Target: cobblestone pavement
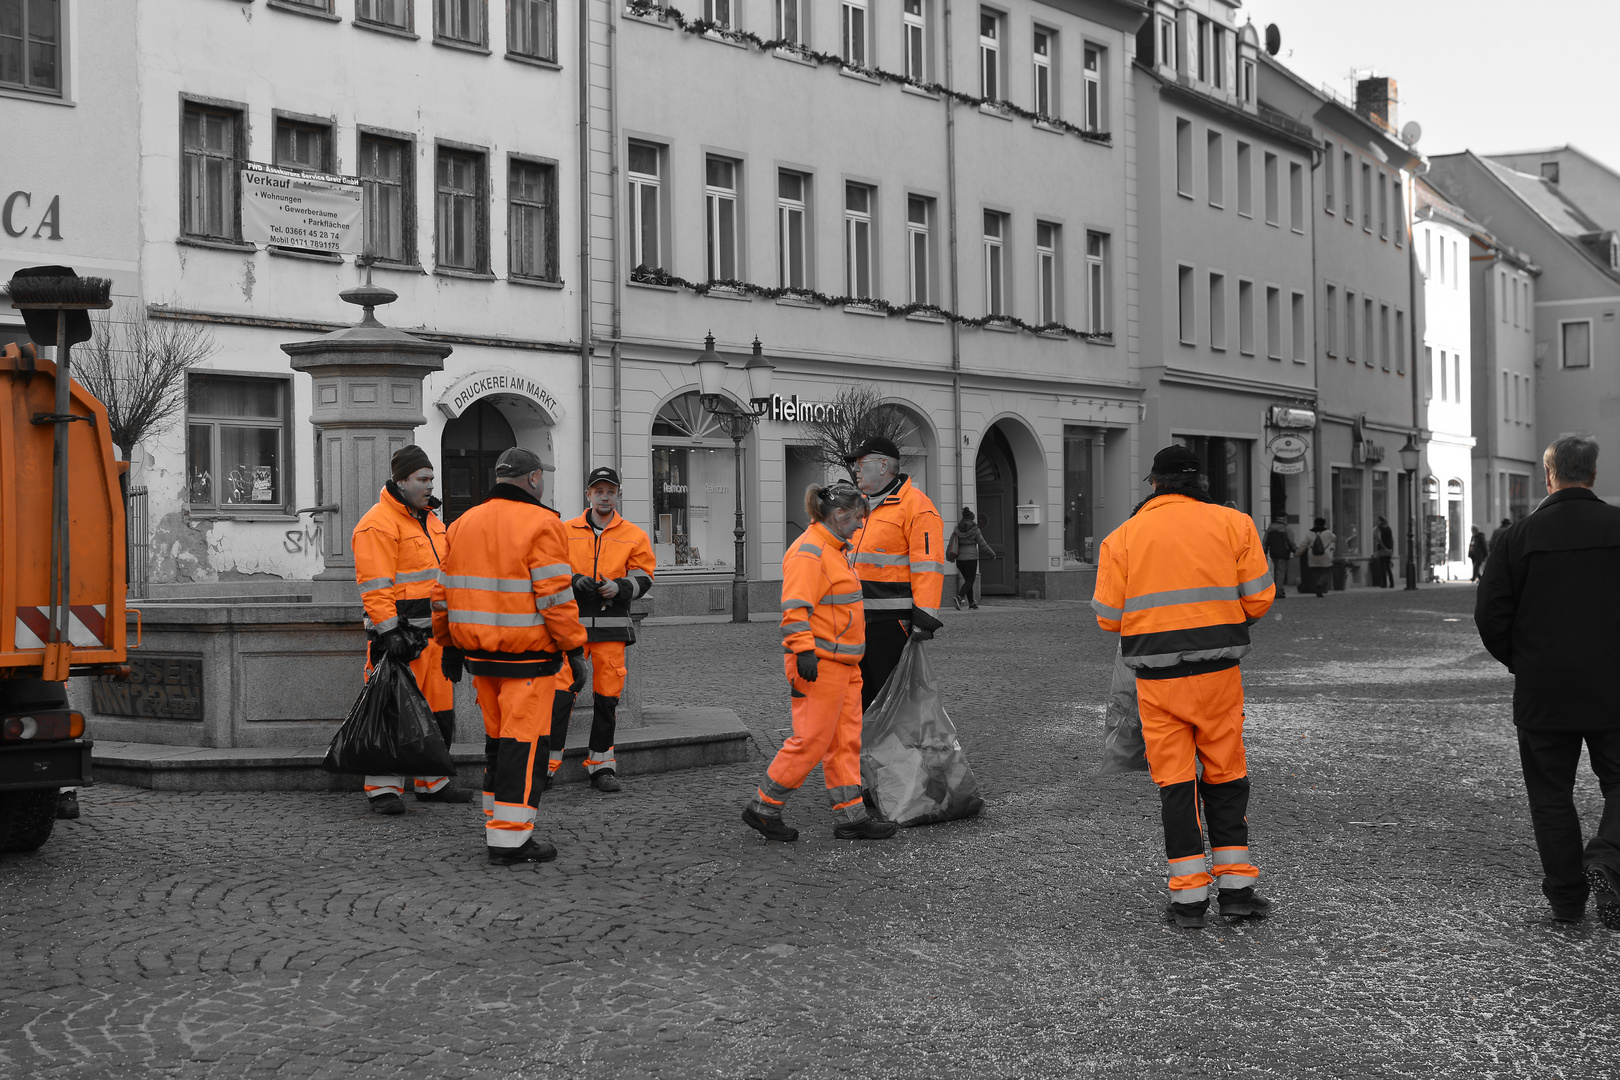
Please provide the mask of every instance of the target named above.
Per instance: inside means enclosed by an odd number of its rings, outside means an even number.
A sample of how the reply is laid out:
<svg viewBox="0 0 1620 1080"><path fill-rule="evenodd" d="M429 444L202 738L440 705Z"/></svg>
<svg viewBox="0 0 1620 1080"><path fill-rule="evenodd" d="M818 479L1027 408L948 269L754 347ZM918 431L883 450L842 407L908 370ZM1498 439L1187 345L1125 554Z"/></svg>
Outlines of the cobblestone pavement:
<svg viewBox="0 0 1620 1080"><path fill-rule="evenodd" d="M520 870L487 868L473 807L415 805L407 818L375 818L356 795L155 793L107 785L85 790L83 820L64 824L40 853L0 859L0 1076L867 1077L1602 1077L1616 1075L1620 933L1547 920L1509 722L1510 678L1483 653L1473 632L1469 586L1287 598L1259 628L1247 675L1253 843L1276 914L1265 923L1184 932L1166 924L1156 794L1144 775L1095 775L1111 644L1083 605L1006 602L949 618L931 653L989 802L982 817L867 844L834 841L817 774L788 810L807 835L795 846L764 843L736 818L788 720L773 625L660 627L631 655L652 702L729 705L756 731L754 763L629 779L619 797L572 786L542 802L542 832L563 850L558 863ZM1582 778L1583 808L1595 822L1596 783Z"/></svg>

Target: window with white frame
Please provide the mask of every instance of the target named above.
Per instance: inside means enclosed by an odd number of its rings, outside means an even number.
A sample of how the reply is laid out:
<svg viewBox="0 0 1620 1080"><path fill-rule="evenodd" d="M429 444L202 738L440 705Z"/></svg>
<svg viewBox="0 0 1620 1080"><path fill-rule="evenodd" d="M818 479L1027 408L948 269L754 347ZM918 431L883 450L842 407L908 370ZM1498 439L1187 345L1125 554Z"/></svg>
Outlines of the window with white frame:
<svg viewBox="0 0 1620 1080"><path fill-rule="evenodd" d="M442 146L437 151L435 213L436 221L436 268L481 273L488 273L487 208L484 154L474 151Z"/></svg>
<svg viewBox="0 0 1620 1080"><path fill-rule="evenodd" d="M1225 64L1225 29L1212 23L1210 33L1211 46L1210 55L1211 82L1215 89L1224 89L1227 82Z"/></svg>
<svg viewBox="0 0 1620 1080"><path fill-rule="evenodd" d="M860 68L866 67L868 63L868 17L867 0L842 0L842 58L846 64Z"/></svg>
<svg viewBox="0 0 1620 1080"><path fill-rule="evenodd" d="M1442 349L1439 352L1439 384L1441 401L1450 401L1449 375L1446 350Z"/></svg>
<svg viewBox="0 0 1620 1080"><path fill-rule="evenodd" d="M64 15L67 5L58 0L0 0L0 86L27 92L56 96L62 94Z"/></svg>
<svg viewBox="0 0 1620 1080"><path fill-rule="evenodd" d="M1282 360L1281 301L1280 289L1268 285L1266 289L1266 311L1268 340L1267 345L1267 354L1270 359Z"/></svg>
<svg viewBox="0 0 1620 1080"><path fill-rule="evenodd" d="M804 19L804 0L776 0L776 38L792 45L803 46L806 42Z"/></svg>
<svg viewBox="0 0 1620 1080"><path fill-rule="evenodd" d="M718 28L728 30L736 28L733 21L734 9L734 0L704 0L703 9L703 16L705 20L714 23Z"/></svg>
<svg viewBox="0 0 1620 1080"><path fill-rule="evenodd" d="M1196 341L1196 310L1194 270L1191 266L1182 265L1178 267L1178 340L1185 345L1193 345Z"/></svg>
<svg viewBox="0 0 1620 1080"><path fill-rule="evenodd" d="M1032 76L1033 110L1038 116L1057 117L1054 83L1055 33L1037 25L1033 32L1032 49Z"/></svg>
<svg viewBox="0 0 1620 1080"><path fill-rule="evenodd" d="M928 82L928 49L926 0L904 0L903 17L905 59L905 74L908 79L920 83Z"/></svg>
<svg viewBox="0 0 1620 1080"><path fill-rule="evenodd" d="M548 61L556 61L555 40L555 10L553 0L508 0L507 51L509 55Z"/></svg>
<svg viewBox="0 0 1620 1080"><path fill-rule="evenodd" d="M509 158L508 195L509 272L512 277L552 282L559 280L557 257L558 222L556 192L556 167L548 163Z"/></svg>
<svg viewBox="0 0 1620 1080"><path fill-rule="evenodd" d="M1302 363L1306 361L1306 307L1304 294L1296 291L1291 294L1290 322L1292 342L1292 360Z"/></svg>
<svg viewBox="0 0 1620 1080"><path fill-rule="evenodd" d="M1394 336L1392 348L1396 366L1396 373L1404 375L1406 371L1406 313L1397 307L1395 313Z"/></svg>
<svg viewBox="0 0 1620 1080"><path fill-rule="evenodd" d="M1037 323L1041 325L1061 322L1060 246L1061 228L1057 224L1036 221L1036 246L1038 299L1039 307Z"/></svg>
<svg viewBox="0 0 1620 1080"><path fill-rule="evenodd" d="M1291 232L1304 233L1305 198L1304 189L1303 166L1298 163L1289 163L1290 187L1290 222Z"/></svg>
<svg viewBox="0 0 1620 1080"><path fill-rule="evenodd" d="M1379 224L1378 235L1382 238L1387 238L1389 221L1389 205L1388 176L1381 171L1378 174L1377 188L1378 192L1378 216Z"/></svg>
<svg viewBox="0 0 1620 1080"><path fill-rule="evenodd" d="M1165 18L1159 21L1159 50L1158 63L1171 69L1177 69L1176 45L1177 38L1173 19Z"/></svg>
<svg viewBox="0 0 1620 1080"><path fill-rule="evenodd" d="M1357 327L1358 309L1356 293L1346 289L1345 294L1344 323L1345 347L1345 357L1348 362L1355 363L1358 355L1357 348Z"/></svg>
<svg viewBox="0 0 1620 1080"><path fill-rule="evenodd" d="M1369 368L1374 366L1378 349L1375 324L1375 304L1373 298L1363 297L1363 306L1362 343L1364 355L1364 365Z"/></svg>
<svg viewBox="0 0 1620 1080"><path fill-rule="evenodd" d="M1255 104L1256 73L1256 66L1253 61L1245 59L1241 64L1241 79L1240 94L1242 102L1249 105Z"/></svg>
<svg viewBox="0 0 1620 1080"><path fill-rule="evenodd" d="M1322 161L1326 164L1323 170L1324 192L1324 212L1330 214L1335 213L1335 189L1333 164L1334 156L1334 145L1331 140L1325 140Z"/></svg>
<svg viewBox="0 0 1620 1080"><path fill-rule="evenodd" d="M803 173L787 170L779 170L777 215L779 258L779 287L802 289L808 287L807 212L810 178Z"/></svg>
<svg viewBox="0 0 1620 1080"><path fill-rule="evenodd" d="M932 303L932 228L934 212L934 200L913 194L907 198L907 218L908 296L911 303L925 304Z"/></svg>
<svg viewBox="0 0 1620 1080"><path fill-rule="evenodd" d="M662 148L653 144L631 141L628 150L628 192L629 228L632 266L637 269L654 270L663 269L662 244Z"/></svg>
<svg viewBox="0 0 1620 1080"><path fill-rule="evenodd" d="M1083 88L1084 126L1086 131L1101 132L1107 128L1104 112L1103 86L1105 51L1102 47L1088 43L1083 48Z"/></svg>
<svg viewBox="0 0 1620 1080"><path fill-rule="evenodd" d="M1342 181L1343 217L1347 224L1353 226L1355 222L1355 209L1354 188L1355 166L1353 153L1346 149L1342 154Z"/></svg>
<svg viewBox="0 0 1620 1080"><path fill-rule="evenodd" d="M1225 275L1213 271L1209 273L1208 290L1209 340L1212 349L1222 351L1226 350L1226 300Z"/></svg>
<svg viewBox="0 0 1620 1080"><path fill-rule="evenodd" d="M739 255L738 175L741 163L714 155L707 155L705 165L706 272L709 281L738 279Z"/></svg>
<svg viewBox="0 0 1620 1080"><path fill-rule="evenodd" d="M1238 293L1239 325L1239 342L1240 352L1244 355L1254 355L1256 350L1255 339L1255 317L1253 287L1252 282L1240 279Z"/></svg>
<svg viewBox="0 0 1620 1080"><path fill-rule="evenodd" d="M1463 378L1460 353L1453 352L1453 388L1454 402L1461 403L1463 399Z"/></svg>
<svg viewBox="0 0 1620 1080"><path fill-rule="evenodd" d="M1271 225L1279 225L1280 200L1279 162L1276 154L1264 153L1263 169L1265 221Z"/></svg>
<svg viewBox="0 0 1620 1080"><path fill-rule="evenodd" d="M1402 247L1406 220L1401 178L1397 175L1392 175L1390 180L1391 188L1391 203L1393 218L1392 222L1393 238L1396 247Z"/></svg>
<svg viewBox="0 0 1620 1080"><path fill-rule="evenodd" d="M847 182L846 187L845 208L846 294L859 299L872 297L874 293L874 214L875 190L866 184Z"/></svg>
<svg viewBox="0 0 1620 1080"><path fill-rule="evenodd" d="M1210 37L1211 23L1205 16L1195 16L1196 22L1193 30L1194 36L1195 77L1202 82L1208 82L1210 69L1209 57L1210 51Z"/></svg>
<svg viewBox="0 0 1620 1080"><path fill-rule="evenodd" d="M1361 166L1361 182L1362 226L1364 231L1371 232L1373 216L1373 191L1372 166L1364 161Z"/></svg>
<svg viewBox="0 0 1620 1080"><path fill-rule="evenodd" d="M1587 368L1591 366L1591 350L1592 320L1582 320L1560 321L1561 367L1566 368Z"/></svg>
<svg viewBox="0 0 1620 1080"><path fill-rule="evenodd" d="M989 9L981 8L979 18L980 27L979 40L980 96L991 101L1000 101L1003 96L1001 84L999 45L1001 34L1002 15Z"/></svg>
<svg viewBox="0 0 1620 1080"><path fill-rule="evenodd" d="M238 110L187 102L183 108L181 214L182 230L185 235L215 239L235 239L239 236L240 206L239 174L245 155L242 113Z"/></svg>
<svg viewBox="0 0 1620 1080"><path fill-rule="evenodd" d="M1252 153L1250 144L1238 139L1236 146L1236 160L1238 213L1243 216L1252 217Z"/></svg>
<svg viewBox="0 0 1620 1080"><path fill-rule="evenodd" d="M1426 379L1426 384L1424 388L1424 398L1425 402L1432 400L1434 395L1434 389L1437 379L1433 347L1425 345L1424 350L1424 368ZM1444 378L1445 351L1441 350L1438 373L1440 378Z"/></svg>
<svg viewBox="0 0 1620 1080"><path fill-rule="evenodd" d="M1206 182L1209 204L1216 207L1224 207L1224 167L1223 138L1221 132L1211 128L1206 132Z"/></svg>
<svg viewBox="0 0 1620 1080"><path fill-rule="evenodd" d="M1325 286L1325 300L1323 310L1325 321L1323 328L1326 355L1334 356L1338 355L1338 314L1337 310L1338 296L1337 286L1328 282Z"/></svg>
<svg viewBox="0 0 1620 1080"><path fill-rule="evenodd" d="M1452 240L1452 265L1453 269L1452 282L1453 291L1460 291L1460 282L1462 275L1459 250L1457 241ZM1526 310L1526 315L1527 326L1530 313Z"/></svg>
<svg viewBox="0 0 1620 1080"><path fill-rule="evenodd" d="M983 234L982 238L985 291L985 310L988 315L998 316L1006 314L1005 249L1006 239L1006 215L995 211L985 211L983 215Z"/></svg>
<svg viewBox="0 0 1620 1080"><path fill-rule="evenodd" d="M357 22L383 26L408 32L413 29L413 0L356 0L355 17Z"/></svg>
<svg viewBox="0 0 1620 1080"><path fill-rule="evenodd" d="M487 44L486 21L486 0L435 0L435 39L481 47Z"/></svg>
<svg viewBox="0 0 1620 1080"><path fill-rule="evenodd" d="M410 141L363 133L360 138L359 176L361 180L364 221L364 251L380 261L398 264L412 264L416 258L414 239L414 152Z"/></svg>
<svg viewBox="0 0 1620 1080"><path fill-rule="evenodd" d="M287 455L290 416L288 380L193 373L188 376L187 401L187 454L188 504L196 511L284 511L292 496L287 481Z"/></svg>
<svg viewBox="0 0 1620 1080"><path fill-rule="evenodd" d="M1109 327L1108 254L1109 239L1106 234L1088 231L1086 235L1087 242L1086 257L1087 289L1087 330L1094 334L1108 333Z"/></svg>
<svg viewBox="0 0 1620 1080"><path fill-rule="evenodd" d="M1176 147L1176 188L1178 195L1193 198L1193 135L1191 122L1177 117L1175 124Z"/></svg>

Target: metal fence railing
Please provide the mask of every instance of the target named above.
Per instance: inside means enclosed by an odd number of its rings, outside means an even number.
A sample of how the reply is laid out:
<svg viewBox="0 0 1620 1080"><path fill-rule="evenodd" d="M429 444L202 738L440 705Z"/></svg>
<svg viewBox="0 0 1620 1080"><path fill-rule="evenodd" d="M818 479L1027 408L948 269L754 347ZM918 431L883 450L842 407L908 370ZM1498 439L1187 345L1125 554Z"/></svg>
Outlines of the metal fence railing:
<svg viewBox="0 0 1620 1080"><path fill-rule="evenodd" d="M149 581L149 556L150 540L148 526L147 487L130 487L128 493L126 523L126 571L128 586L128 596L133 599L146 598Z"/></svg>

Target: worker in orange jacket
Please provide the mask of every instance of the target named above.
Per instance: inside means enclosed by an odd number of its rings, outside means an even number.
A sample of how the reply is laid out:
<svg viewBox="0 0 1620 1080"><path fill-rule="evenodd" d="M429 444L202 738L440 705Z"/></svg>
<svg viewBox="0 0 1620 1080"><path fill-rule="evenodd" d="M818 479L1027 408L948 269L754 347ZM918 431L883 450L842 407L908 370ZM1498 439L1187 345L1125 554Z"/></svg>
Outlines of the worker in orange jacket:
<svg viewBox="0 0 1620 1080"><path fill-rule="evenodd" d="M869 512L864 526L853 541L853 564L861 582L867 625L867 651L861 663L863 710L870 705L895 668L908 639L929 640L943 624L938 617L943 590L945 555L942 521L932 501L913 485L911 478L899 472L900 452L892 441L880 437L868 439L846 456L859 490L867 497Z"/></svg>
<svg viewBox="0 0 1620 1080"><path fill-rule="evenodd" d="M1159 788L1169 872L1170 914L1181 927L1203 927L1212 880L1219 888L1219 913L1227 919L1265 915L1271 903L1253 891L1258 875L1249 850L1246 814L1250 790L1242 733L1244 700L1239 661L1250 649L1249 625L1263 616L1274 600L1273 578L1253 520L1236 509L1215 505L1208 496L1197 454L1179 444L1157 452L1149 478L1155 494L1101 544L1093 606L1102 629L1119 634L1123 661L1134 670L1143 735L1151 776ZM1212 866L1206 873L1200 797L1208 824Z"/></svg>
<svg viewBox="0 0 1620 1080"><path fill-rule="evenodd" d="M822 765L838 839L884 839L896 834L896 824L868 816L863 800L860 774L862 657L865 651L866 628L860 582L847 561L849 538L858 531L868 509L860 490L845 482L828 487L810 485L804 503L810 526L789 547L783 559L782 622L785 673L791 690L792 733L770 763L765 778L741 818L767 839L792 842L799 831L784 824L782 813L786 797L799 787L818 763Z"/></svg>
<svg viewBox="0 0 1620 1080"><path fill-rule="evenodd" d="M448 550L435 596L445 601L446 610L433 613L434 636L444 647L445 675L458 682L463 670L471 674L486 726L485 836L490 864L542 863L556 858L556 847L533 839L535 815L545 776L544 768L557 674L566 659L578 685L583 685L585 630L579 621L560 516L540 502L545 478L540 458L523 447L512 447L496 463L497 482L481 504L463 513L448 530Z"/></svg>
<svg viewBox="0 0 1620 1080"><path fill-rule="evenodd" d="M380 492L378 502L358 521L351 542L368 635L367 673L385 651L408 663L440 727L447 747L452 743L455 726L453 688L441 672L440 646L432 638L430 603L445 546L446 528L435 512L440 503L432 494L435 476L430 458L414 443L397 450L391 458L391 477ZM370 809L388 816L407 812L402 799L406 777L391 775L367 775L363 781ZM471 792L451 785L447 776L413 778L416 797L420 801L468 802Z"/></svg>
<svg viewBox="0 0 1620 1080"><path fill-rule="evenodd" d="M584 765L594 787L603 792L620 792L615 752L616 712L626 679L626 646L636 641L630 603L652 588L655 558L647 532L617 514L621 486L618 472L610 467L598 467L587 477L587 510L565 524L575 595L588 637L587 651L592 665L593 719ZM559 673L551 729L549 770L552 777L561 766L570 717L576 696L569 688L572 673Z"/></svg>

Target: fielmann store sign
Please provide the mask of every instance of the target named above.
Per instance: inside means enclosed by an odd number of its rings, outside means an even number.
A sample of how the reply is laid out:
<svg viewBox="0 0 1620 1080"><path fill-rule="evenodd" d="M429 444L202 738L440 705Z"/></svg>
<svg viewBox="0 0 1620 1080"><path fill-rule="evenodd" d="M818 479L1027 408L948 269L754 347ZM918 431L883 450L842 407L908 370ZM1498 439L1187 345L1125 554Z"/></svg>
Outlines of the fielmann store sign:
<svg viewBox="0 0 1620 1080"><path fill-rule="evenodd" d="M768 405L763 410L764 415L771 420L792 423L824 422L840 419L844 409L835 403L820 401L801 401L796 393L786 400L779 394L772 394Z"/></svg>

